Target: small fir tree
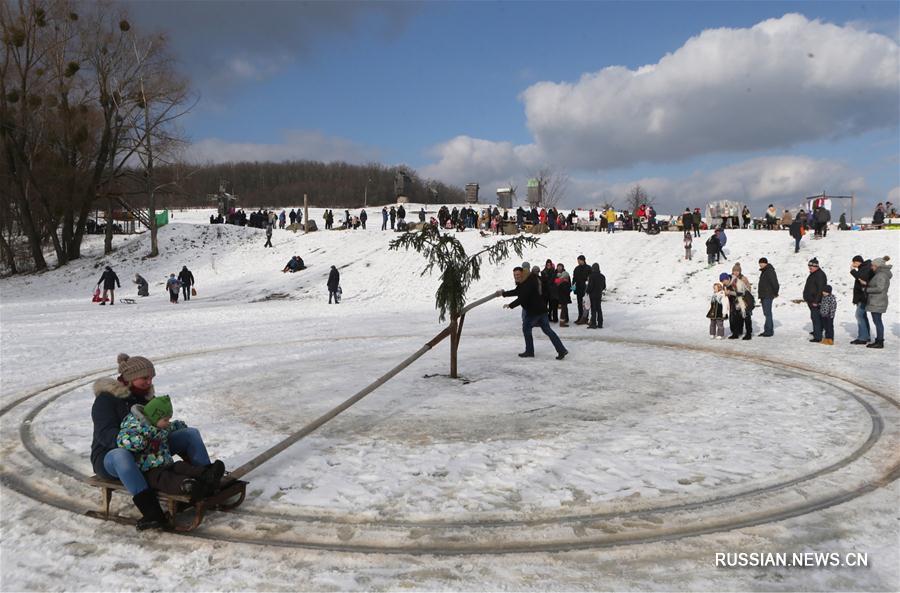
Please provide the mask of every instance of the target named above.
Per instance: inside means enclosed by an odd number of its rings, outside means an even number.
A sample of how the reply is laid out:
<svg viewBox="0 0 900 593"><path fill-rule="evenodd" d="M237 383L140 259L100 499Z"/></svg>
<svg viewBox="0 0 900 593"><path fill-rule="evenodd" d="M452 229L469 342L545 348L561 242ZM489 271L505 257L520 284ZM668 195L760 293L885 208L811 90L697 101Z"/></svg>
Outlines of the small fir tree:
<svg viewBox="0 0 900 593"><path fill-rule="evenodd" d="M534 247L540 244L538 238L521 235L498 241L469 256L455 234L443 233L433 225L427 225L419 232L407 232L389 243L389 250L412 249L424 256L427 263L420 275L431 273L436 266L440 273L440 281L436 293L436 308L439 312L439 319L442 323L449 314L450 320L449 334L451 341L450 377L457 378L457 356L462 329L463 315L467 292L472 283L480 278L482 259L486 256L491 264L498 264L510 257L511 252L522 258L525 247Z"/></svg>

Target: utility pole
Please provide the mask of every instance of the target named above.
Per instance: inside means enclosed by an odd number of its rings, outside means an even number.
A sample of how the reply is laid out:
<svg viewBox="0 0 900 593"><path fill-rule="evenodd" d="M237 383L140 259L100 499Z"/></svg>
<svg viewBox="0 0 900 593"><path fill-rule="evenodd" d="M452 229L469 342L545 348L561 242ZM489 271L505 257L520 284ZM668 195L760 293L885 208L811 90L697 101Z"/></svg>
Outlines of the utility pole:
<svg viewBox="0 0 900 593"><path fill-rule="evenodd" d="M368 177L365 185L364 196L364 208L367 208L367 193L368 183L372 180Z"/></svg>

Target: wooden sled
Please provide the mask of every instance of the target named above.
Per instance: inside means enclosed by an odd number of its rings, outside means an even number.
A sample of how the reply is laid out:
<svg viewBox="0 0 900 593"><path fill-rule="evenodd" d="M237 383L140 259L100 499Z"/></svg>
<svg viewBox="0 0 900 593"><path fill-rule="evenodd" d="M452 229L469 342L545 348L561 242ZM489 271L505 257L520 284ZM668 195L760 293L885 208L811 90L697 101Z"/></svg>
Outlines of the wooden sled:
<svg viewBox="0 0 900 593"><path fill-rule="evenodd" d="M204 499L192 503L189 496L161 493L157 493L161 504L168 513L170 520L175 531L184 532L190 531L196 528L202 523L206 510L210 509L222 511L228 511L237 507L245 500L247 481L236 480L229 482L223 482L224 486L219 491ZM137 519L110 513L110 501L114 492L121 492L129 497L131 496L120 481L109 480L93 475L86 481L89 485L99 487L101 491L101 505L99 511L89 511L85 514L94 518L113 521L122 524L136 525ZM193 520L189 523L179 522L176 517L193 507Z"/></svg>

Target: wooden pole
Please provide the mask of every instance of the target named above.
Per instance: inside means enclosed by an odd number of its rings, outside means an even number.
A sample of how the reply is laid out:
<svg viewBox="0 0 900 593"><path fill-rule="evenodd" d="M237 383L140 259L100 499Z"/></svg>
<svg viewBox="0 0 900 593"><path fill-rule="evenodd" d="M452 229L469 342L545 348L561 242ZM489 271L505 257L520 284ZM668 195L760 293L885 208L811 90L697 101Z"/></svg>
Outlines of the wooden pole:
<svg viewBox="0 0 900 593"><path fill-rule="evenodd" d="M234 470L227 476L225 484L237 480L316 430L359 401L399 373L452 333L449 325L413 354L372 383L361 390L334 408L276 444ZM494 293L468 305L463 309L464 313L500 295Z"/></svg>
<svg viewBox="0 0 900 593"><path fill-rule="evenodd" d="M304 193L304 231L309 233L309 222L308 201L308 197L306 193Z"/></svg>

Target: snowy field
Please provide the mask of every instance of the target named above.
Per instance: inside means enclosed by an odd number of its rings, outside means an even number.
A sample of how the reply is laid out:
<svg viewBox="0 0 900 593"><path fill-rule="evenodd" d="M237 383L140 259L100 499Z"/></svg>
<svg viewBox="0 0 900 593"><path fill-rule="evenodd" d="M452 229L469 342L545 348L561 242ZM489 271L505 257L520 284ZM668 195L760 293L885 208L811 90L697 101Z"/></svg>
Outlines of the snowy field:
<svg viewBox="0 0 900 593"><path fill-rule="evenodd" d="M448 344L444 342L344 414L249 475L248 499L233 514L212 513L195 537L144 531L88 518L34 500L22 492L57 496L88 511L100 496L78 480L90 474L92 378L113 373L117 352L148 356L157 364L156 391L172 395L176 416L201 430L212 455L234 468L347 398L417 350L441 329L434 306L435 276L420 276L421 255L386 250L395 234L380 231L380 212L370 208L369 230L298 233L275 230L272 249L264 248L264 230L207 224L210 211L179 211L159 233L161 256L146 260L150 235L116 236L113 256L102 256L102 237L88 237L82 259L60 270L0 280L0 425L3 449L0 563L1 590L752 590L900 591L900 412L896 404L900 383L900 282L891 287L884 351L849 345L856 336L849 262L853 255L900 257L896 232L831 232L824 241L805 237L798 255L787 232L730 230L723 263L707 268L702 236L695 240L695 260L684 262L680 234L554 232L540 236L541 244L523 258L540 267L548 257L572 270L577 254L599 263L607 279L603 329L556 328L571 355L560 362L541 331L535 332L536 358L523 360L519 313L495 299L468 314L460 351L460 380L448 379ZM740 341L709 341L705 316L712 283L737 260L755 286L761 255L776 268L782 289L774 307L775 337ZM868 568L716 567L716 552L805 552L868 553ZM811 256L817 256L838 299L834 347L808 343L809 315L799 300ZM135 297L134 272L149 280L151 296L113 307L91 305L91 294L105 265L112 265L124 285L116 297ZM169 304L163 283L185 264L194 273L198 295L188 303ZM516 258L497 267L486 264L471 300L511 286ZM343 302L328 306L325 284L331 264L340 268ZM495 240L469 231L458 235L470 253ZM279 272L293 254L303 257L309 269L293 275ZM777 515L822 500L821 509ZM762 311L754 310L754 335L762 330ZM470 546L468 553L442 553L439 549ZM117 509L133 513L119 496Z"/></svg>

